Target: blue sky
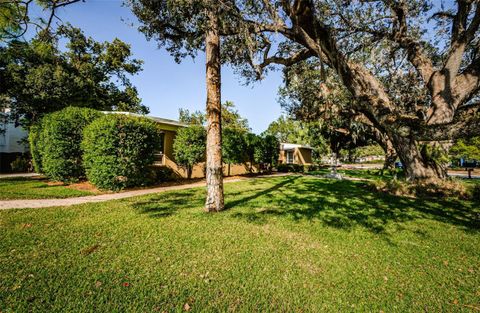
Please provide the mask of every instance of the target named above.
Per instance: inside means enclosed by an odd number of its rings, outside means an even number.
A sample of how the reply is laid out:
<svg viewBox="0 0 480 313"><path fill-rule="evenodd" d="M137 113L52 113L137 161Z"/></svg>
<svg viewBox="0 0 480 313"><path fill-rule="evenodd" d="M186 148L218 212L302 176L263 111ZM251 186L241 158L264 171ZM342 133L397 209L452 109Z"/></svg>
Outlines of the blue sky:
<svg viewBox="0 0 480 313"><path fill-rule="evenodd" d="M82 29L86 35L92 37L98 41L111 41L116 37L130 44L132 48L133 56L144 61L143 71L132 78L132 82L137 88L144 104L149 107L152 115L167 118L178 119L178 108L186 108L192 110L204 110L206 97L204 54L200 53L194 61L190 58L186 59L180 64L175 63L172 57L164 50L159 50L155 42L146 40L144 35L128 24L132 22L138 26L136 18L127 7L122 7L122 0L88 0L84 3L78 3L61 10L58 15L62 20ZM231 69L225 65L222 69L222 101L230 100L234 102L242 116L247 118L253 131L259 133L265 130L271 121L275 120L281 113L281 109L277 101L277 90L282 81L280 72L271 72L263 81L250 86L242 86L241 80Z"/></svg>

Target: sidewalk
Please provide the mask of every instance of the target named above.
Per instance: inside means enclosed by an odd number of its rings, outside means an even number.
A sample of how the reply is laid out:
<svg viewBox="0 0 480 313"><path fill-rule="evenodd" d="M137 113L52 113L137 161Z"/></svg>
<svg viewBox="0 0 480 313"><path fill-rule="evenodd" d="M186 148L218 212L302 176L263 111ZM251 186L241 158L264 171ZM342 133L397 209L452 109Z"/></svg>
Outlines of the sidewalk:
<svg viewBox="0 0 480 313"><path fill-rule="evenodd" d="M0 179L5 178L23 177L30 177L41 176L40 174L34 173L14 173L12 174L0 174Z"/></svg>
<svg viewBox="0 0 480 313"><path fill-rule="evenodd" d="M0 201L0 210L12 209L35 208L39 208L61 206L69 206L78 204L100 202L127 198L175 190L181 190L205 186L205 181L198 182L182 185L144 189L114 193L98 195L60 199L46 199L8 200ZM224 179L224 183L229 183L262 178L285 176L291 174L285 174L281 174L261 175L262 176L240 178Z"/></svg>

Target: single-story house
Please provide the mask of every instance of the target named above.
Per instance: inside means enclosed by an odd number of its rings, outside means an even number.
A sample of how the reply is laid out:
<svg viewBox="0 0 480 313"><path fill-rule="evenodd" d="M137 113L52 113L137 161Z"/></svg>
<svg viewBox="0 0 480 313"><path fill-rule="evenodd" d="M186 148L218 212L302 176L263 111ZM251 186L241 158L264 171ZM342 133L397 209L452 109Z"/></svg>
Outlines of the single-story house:
<svg viewBox="0 0 480 313"><path fill-rule="evenodd" d="M175 139L176 132L179 128L188 126L177 121L157 117L147 116L155 121L160 125L160 129L163 131L163 144L158 154L158 158L155 165L160 166L166 166L172 169L178 176L187 177L187 173L185 169L177 165L175 162L173 154L173 143ZM288 143L281 143L280 148L279 163L294 164L308 165L312 164L312 152L313 148L307 145L294 144ZM255 172L259 170L255 166L251 168L249 164L231 164L229 167L226 163L224 166L224 175L240 175L249 173L251 171ZM203 162L194 166L192 173L192 178L203 178L205 175L205 163Z"/></svg>
<svg viewBox="0 0 480 313"><path fill-rule="evenodd" d="M157 154L157 158L154 164L156 166L164 166L168 167L174 171L175 175L185 178L187 177L187 173L186 169L176 164L173 152L173 145L177 130L183 127L187 127L189 126L178 121L152 116L146 116L159 124L159 128L162 133L162 144ZM257 167L252 167L248 164L233 164L229 165L225 163L223 167L224 175L241 175L249 173L252 169L253 172L257 171ZM192 178L203 178L205 175L205 163L203 162L194 166L192 170ZM128 113L121 112L124 114L139 116L138 114Z"/></svg>
<svg viewBox="0 0 480 313"><path fill-rule="evenodd" d="M280 145L279 164L291 164L308 165L312 164L312 152L313 148L307 145L296 144L288 143L281 143Z"/></svg>

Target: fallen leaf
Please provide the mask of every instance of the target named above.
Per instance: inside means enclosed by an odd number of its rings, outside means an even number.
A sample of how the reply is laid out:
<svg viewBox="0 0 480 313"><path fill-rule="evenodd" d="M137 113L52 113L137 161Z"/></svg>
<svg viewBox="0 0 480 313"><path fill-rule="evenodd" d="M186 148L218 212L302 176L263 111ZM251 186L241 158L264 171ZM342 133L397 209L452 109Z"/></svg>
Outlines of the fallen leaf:
<svg viewBox="0 0 480 313"><path fill-rule="evenodd" d="M97 288L99 288L102 284L102 282L100 281L96 281L95 286Z"/></svg>
<svg viewBox="0 0 480 313"><path fill-rule="evenodd" d="M457 305L458 304L458 300L456 299L454 299L453 302L453 304Z"/></svg>
<svg viewBox="0 0 480 313"><path fill-rule="evenodd" d="M130 283L128 282L124 282L122 285L125 287L129 287L130 285Z"/></svg>
<svg viewBox="0 0 480 313"><path fill-rule="evenodd" d="M96 251L100 246L99 244L95 244L95 245L86 248L81 251L81 254L86 256L87 255L88 255Z"/></svg>
<svg viewBox="0 0 480 313"><path fill-rule="evenodd" d="M13 291L14 291L21 288L21 285L16 285L11 288L12 290Z"/></svg>
<svg viewBox="0 0 480 313"><path fill-rule="evenodd" d="M30 223L25 223L27 224L24 224L23 223L22 228L28 228L32 227L32 224Z"/></svg>
<svg viewBox="0 0 480 313"><path fill-rule="evenodd" d="M185 311L190 311L191 308L189 304L187 303L185 303L183 308L184 308Z"/></svg>

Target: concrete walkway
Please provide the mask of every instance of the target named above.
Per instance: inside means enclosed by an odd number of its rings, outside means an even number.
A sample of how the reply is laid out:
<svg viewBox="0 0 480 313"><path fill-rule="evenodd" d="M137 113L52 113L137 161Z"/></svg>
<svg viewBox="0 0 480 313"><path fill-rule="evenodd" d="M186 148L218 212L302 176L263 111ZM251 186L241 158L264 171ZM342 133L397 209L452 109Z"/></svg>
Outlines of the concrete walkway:
<svg viewBox="0 0 480 313"><path fill-rule="evenodd" d="M11 200L6 200L0 201L0 210L12 209L35 208L40 208L60 206L69 206L78 204L100 202L127 198L175 190L181 190L205 186L205 181L202 181L188 184L154 188L129 191L122 192L80 197L60 199L45 199ZM254 177L231 178L231 179L225 177L224 182L229 183L255 179L259 178L276 177L289 175L291 174L280 174L263 175Z"/></svg>
<svg viewBox="0 0 480 313"><path fill-rule="evenodd" d="M0 179L5 178L25 177L30 177L41 176L40 174L34 173L15 173L13 174L0 174Z"/></svg>

